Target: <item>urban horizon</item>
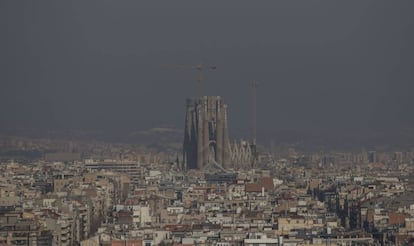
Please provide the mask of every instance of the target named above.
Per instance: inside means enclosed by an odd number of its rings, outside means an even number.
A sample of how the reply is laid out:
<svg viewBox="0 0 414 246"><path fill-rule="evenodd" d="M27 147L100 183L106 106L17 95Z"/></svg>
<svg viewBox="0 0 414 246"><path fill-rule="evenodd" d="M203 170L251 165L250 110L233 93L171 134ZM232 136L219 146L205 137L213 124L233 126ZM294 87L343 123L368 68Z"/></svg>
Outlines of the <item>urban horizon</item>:
<svg viewBox="0 0 414 246"><path fill-rule="evenodd" d="M150 2L128 1L21 1L5 0L0 2L0 120L0 246L276 246L381 245L414 246L414 117L412 113L414 84L414 1L390 1L382 0L350 1L308 0L263 2L237 1L180 2L172 1Z"/></svg>

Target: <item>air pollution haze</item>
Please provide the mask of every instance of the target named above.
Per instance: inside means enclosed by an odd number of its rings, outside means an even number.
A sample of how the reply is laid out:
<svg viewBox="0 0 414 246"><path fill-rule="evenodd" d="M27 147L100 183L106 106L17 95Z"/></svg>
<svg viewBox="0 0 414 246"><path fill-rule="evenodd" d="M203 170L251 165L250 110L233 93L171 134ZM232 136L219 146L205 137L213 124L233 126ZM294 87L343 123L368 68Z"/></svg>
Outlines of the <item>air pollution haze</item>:
<svg viewBox="0 0 414 246"><path fill-rule="evenodd" d="M345 0L211 1L57 0L28 1L0 0L0 245L52 245L221 246L414 245L414 96L414 0Z"/></svg>
<svg viewBox="0 0 414 246"><path fill-rule="evenodd" d="M76 129L109 132L132 131L167 125L183 129L185 114L185 98L197 96L197 70L177 69L166 66L209 64L216 66L216 70L204 71L200 91L204 95L221 95L229 106L229 127L233 133L248 136L252 122L252 101L251 84L254 79L260 82L257 92L257 124L259 137L277 132L298 132L311 135L317 132L335 136L377 131L398 135L413 128L414 52L414 1L274 1L262 2L240 1L210 1L204 2L182 1L143 2L137 1L1 1L0 6L0 84L0 127L4 132L24 128L43 130L48 129Z"/></svg>

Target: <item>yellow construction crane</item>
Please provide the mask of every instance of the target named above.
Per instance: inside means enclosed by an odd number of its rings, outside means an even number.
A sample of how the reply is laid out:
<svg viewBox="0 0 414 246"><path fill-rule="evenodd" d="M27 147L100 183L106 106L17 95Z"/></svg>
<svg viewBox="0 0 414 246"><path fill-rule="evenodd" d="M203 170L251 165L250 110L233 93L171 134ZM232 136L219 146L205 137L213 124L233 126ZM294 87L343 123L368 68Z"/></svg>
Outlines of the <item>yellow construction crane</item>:
<svg viewBox="0 0 414 246"><path fill-rule="evenodd" d="M214 65L205 65L201 63L197 65L168 65L164 66L164 67L176 69L193 69L197 70L197 76L198 88L198 92L199 96L202 96L201 91L201 82L203 79L203 70L215 70L217 67Z"/></svg>

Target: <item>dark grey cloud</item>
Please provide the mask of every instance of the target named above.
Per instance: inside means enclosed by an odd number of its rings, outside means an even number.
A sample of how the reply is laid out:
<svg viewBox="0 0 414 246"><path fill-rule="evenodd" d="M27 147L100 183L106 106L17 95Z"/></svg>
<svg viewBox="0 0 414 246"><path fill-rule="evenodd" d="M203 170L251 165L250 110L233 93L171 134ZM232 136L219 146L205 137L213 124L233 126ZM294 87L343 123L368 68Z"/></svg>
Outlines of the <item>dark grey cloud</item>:
<svg viewBox="0 0 414 246"><path fill-rule="evenodd" d="M229 104L231 128L244 130L250 128L251 94L249 84L253 79L261 82L258 92L258 125L263 131L284 130L310 131L328 129L334 131L376 128L392 131L401 127L413 127L414 117L410 112L414 100L411 95L413 90L414 24L414 3L409 1L274 1L262 2L240 1L212 1L204 2L182 1L147 2L131 1L2 1L0 9L0 77L1 89L0 93L1 127L70 128L115 130L120 129L141 129L163 124L181 126L184 118L184 99L196 93L196 71L168 69L163 64L195 64L201 62L217 65L218 70L204 73L203 94L222 95Z"/></svg>

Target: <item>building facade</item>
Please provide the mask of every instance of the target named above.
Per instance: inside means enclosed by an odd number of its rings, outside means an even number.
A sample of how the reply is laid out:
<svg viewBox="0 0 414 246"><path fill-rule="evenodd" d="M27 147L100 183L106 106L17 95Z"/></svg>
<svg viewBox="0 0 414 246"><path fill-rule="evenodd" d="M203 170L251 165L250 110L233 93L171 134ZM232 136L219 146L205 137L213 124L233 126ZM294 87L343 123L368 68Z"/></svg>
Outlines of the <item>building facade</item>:
<svg viewBox="0 0 414 246"><path fill-rule="evenodd" d="M185 128L183 148L183 168L188 169L202 169L212 163L220 165L225 168L230 165L230 148L227 115L227 106L221 97L217 96L204 96L197 99L187 99L186 108L186 113Z"/></svg>

